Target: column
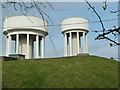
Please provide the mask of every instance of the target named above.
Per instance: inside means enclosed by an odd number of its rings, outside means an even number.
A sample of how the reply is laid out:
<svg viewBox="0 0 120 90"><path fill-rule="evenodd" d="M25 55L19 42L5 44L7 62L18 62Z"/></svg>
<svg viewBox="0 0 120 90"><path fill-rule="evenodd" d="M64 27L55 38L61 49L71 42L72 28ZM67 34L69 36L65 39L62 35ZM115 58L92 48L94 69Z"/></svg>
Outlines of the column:
<svg viewBox="0 0 120 90"><path fill-rule="evenodd" d="M39 35L36 35L36 58L39 58Z"/></svg>
<svg viewBox="0 0 120 90"><path fill-rule="evenodd" d="M19 54L19 34L16 34L16 54Z"/></svg>
<svg viewBox="0 0 120 90"><path fill-rule="evenodd" d="M44 44L45 46L45 38L43 36L42 39L41 46L42 44L41 49L41 56L43 59L45 55L44 51L45 49Z"/></svg>
<svg viewBox="0 0 120 90"><path fill-rule="evenodd" d="M77 49L79 55L80 52L80 37L79 39L80 35L79 37L79 32L77 32L77 47L78 51Z"/></svg>
<svg viewBox="0 0 120 90"><path fill-rule="evenodd" d="M27 49L26 47L27 50L26 59L29 59L29 34L27 34Z"/></svg>
<svg viewBox="0 0 120 90"><path fill-rule="evenodd" d="M41 59L41 35L39 38L39 56Z"/></svg>
<svg viewBox="0 0 120 90"><path fill-rule="evenodd" d="M32 43L32 59L34 55L34 40Z"/></svg>
<svg viewBox="0 0 120 90"><path fill-rule="evenodd" d="M6 42L6 56L8 56L8 44L9 40L8 42L9 38L8 40L9 37L7 35Z"/></svg>
<svg viewBox="0 0 120 90"><path fill-rule="evenodd" d="M88 40L87 36L87 32L86 34L86 53L88 53L88 41L87 38Z"/></svg>
<svg viewBox="0 0 120 90"><path fill-rule="evenodd" d="M11 35L8 35L7 39L6 48L6 54L8 57L11 52Z"/></svg>
<svg viewBox="0 0 120 90"><path fill-rule="evenodd" d="M67 47L67 33L65 33L64 36L64 56L68 56Z"/></svg>
<svg viewBox="0 0 120 90"><path fill-rule="evenodd" d="M86 43L85 36L85 32L83 32L83 52L86 53Z"/></svg>
<svg viewBox="0 0 120 90"><path fill-rule="evenodd" d="M72 32L68 33L70 34L70 56L72 56Z"/></svg>

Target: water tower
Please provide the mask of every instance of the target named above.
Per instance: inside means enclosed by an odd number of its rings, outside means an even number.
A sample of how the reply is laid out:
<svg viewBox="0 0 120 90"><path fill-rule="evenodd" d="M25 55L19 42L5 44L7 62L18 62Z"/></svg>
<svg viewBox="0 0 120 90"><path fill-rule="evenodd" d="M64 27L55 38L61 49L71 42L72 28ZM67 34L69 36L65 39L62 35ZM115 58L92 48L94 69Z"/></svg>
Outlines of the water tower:
<svg viewBox="0 0 120 90"><path fill-rule="evenodd" d="M68 18L63 20L62 23L62 32L64 35L64 56L70 56L68 55L73 56L79 54L81 50L80 47L81 49L81 36L83 39L83 53L88 53L88 45L87 41L88 25L88 20L84 18L81 18L76 17L72 18Z"/></svg>
<svg viewBox="0 0 120 90"><path fill-rule="evenodd" d="M12 17L6 18L4 21L4 26L3 33L7 36L6 49L6 54L8 57L11 53L11 45L12 45L11 41L14 41L15 43L15 54L20 54L25 55L25 58L28 59L33 58L34 52L34 48L36 52L36 58L44 58L44 49L45 37L48 33L47 28L47 23L48 23L47 21L42 19L43 18L39 18L34 16L14 16ZM34 41L36 41L36 47L34 47Z"/></svg>

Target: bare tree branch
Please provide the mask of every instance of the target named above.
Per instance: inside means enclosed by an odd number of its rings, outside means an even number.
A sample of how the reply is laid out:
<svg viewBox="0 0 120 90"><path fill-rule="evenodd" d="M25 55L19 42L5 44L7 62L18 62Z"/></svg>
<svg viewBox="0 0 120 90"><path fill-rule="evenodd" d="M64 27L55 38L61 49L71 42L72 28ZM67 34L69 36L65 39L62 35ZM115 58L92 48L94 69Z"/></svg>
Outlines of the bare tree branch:
<svg viewBox="0 0 120 90"><path fill-rule="evenodd" d="M107 10L107 5L108 7L107 2L107 0L104 0L106 1L102 3L104 3L103 10Z"/></svg>
<svg viewBox="0 0 120 90"><path fill-rule="evenodd" d="M40 2L36 2L33 0L30 1L32 2L28 5L24 2L21 0L18 1L20 2L15 2L8 0L7 1L7 3L6 4L10 6L13 6L16 11L20 8L21 13L25 16L33 23L31 19L30 20L28 16L27 15L27 14L30 10L34 8L34 10L35 8L37 12L38 10L38 12L41 16L43 21L45 30L47 30L46 24L44 16L45 16L50 20L53 25L55 25L50 16L46 13L45 14L45 10L44 12L41 6L42 4L44 8L48 7L49 6L45 6L42 1L42 3ZM49 36L50 40L53 46L53 48L55 51L55 55L57 56L56 48L50 35ZM49 2L49 5L52 9L53 11L53 7ZM4 8L8 8L4 6L4 5L5 4L2 5L2 2L1 4ZM48 5L48 2L47 3ZM55 8L54 9L55 11Z"/></svg>
<svg viewBox="0 0 120 90"><path fill-rule="evenodd" d="M100 15L99 14L95 9L95 7L94 7L86 0L84 1L88 4L89 8L88 11L90 9L94 10L93 11L99 19L102 27L102 30L100 31L93 31L97 33L100 32L102 32L102 34L98 34L98 36L94 39L97 40L105 39L111 42L110 45L111 46L115 45L114 46L120 45L120 42L117 41L112 39L111 38L106 35L108 35L112 34L114 38L117 38L120 33L120 27L116 28L116 26L112 26L115 28L113 29L106 30ZM103 3L105 3L105 6L103 8L105 11L107 8L107 3L106 5L107 1L107 0ZM117 13L119 10L115 12L111 12L113 13Z"/></svg>
<svg viewBox="0 0 120 90"><path fill-rule="evenodd" d="M116 10L118 11L109 11L112 13L116 13L120 12L120 10Z"/></svg>
<svg viewBox="0 0 120 90"><path fill-rule="evenodd" d="M49 3L51 2L49 2L46 0L45 0L52 10L57 11L67 11L69 9L57 9L53 7L54 6Z"/></svg>
<svg viewBox="0 0 120 90"><path fill-rule="evenodd" d="M96 10L95 11L95 7L94 7L86 0L85 0L88 5L93 11L97 16L100 21L103 31L104 34L105 29L104 25L100 16Z"/></svg>

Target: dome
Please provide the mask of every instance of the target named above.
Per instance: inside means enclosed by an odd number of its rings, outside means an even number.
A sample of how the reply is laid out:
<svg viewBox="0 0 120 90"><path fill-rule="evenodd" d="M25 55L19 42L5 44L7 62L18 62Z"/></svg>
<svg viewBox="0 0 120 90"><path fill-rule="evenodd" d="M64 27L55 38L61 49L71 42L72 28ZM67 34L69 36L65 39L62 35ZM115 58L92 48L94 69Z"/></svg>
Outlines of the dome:
<svg viewBox="0 0 120 90"><path fill-rule="evenodd" d="M63 20L62 23L62 33L66 31L75 30L80 30L84 31L82 30L88 31L88 19L76 17L72 18L68 18Z"/></svg>
<svg viewBox="0 0 120 90"><path fill-rule="evenodd" d="M39 18L34 16L14 16L12 17L6 18L4 21L4 26L3 33L6 34L13 32L18 32L22 31L31 32L41 33L42 31L46 36L48 33L47 28L48 30L47 26L48 22L47 21L42 19L43 18Z"/></svg>

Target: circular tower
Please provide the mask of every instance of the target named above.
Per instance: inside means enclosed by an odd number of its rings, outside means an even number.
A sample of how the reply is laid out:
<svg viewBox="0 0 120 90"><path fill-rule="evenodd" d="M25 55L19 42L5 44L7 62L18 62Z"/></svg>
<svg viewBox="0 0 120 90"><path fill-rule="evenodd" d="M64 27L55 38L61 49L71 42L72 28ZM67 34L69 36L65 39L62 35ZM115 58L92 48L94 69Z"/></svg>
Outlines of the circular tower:
<svg viewBox="0 0 120 90"><path fill-rule="evenodd" d="M47 21L37 17L31 16L15 16L7 18L4 21L4 26L3 33L7 36L6 49L6 54L8 57L11 53L11 41L15 41L15 54L20 54L25 55L25 58L28 59L33 58L34 52L34 41L36 41L36 49L35 47L36 54L36 58L44 58L44 50L45 36L48 34L47 27L48 22Z"/></svg>
<svg viewBox="0 0 120 90"><path fill-rule="evenodd" d="M68 18L63 20L62 23L62 32L64 35L64 56L68 56L68 53L71 57L72 56L76 55L80 53L81 43L81 36L83 39L83 47L84 45L83 51L84 53L88 53L88 45L87 40L88 26L88 20L84 18L81 18L75 17L73 18Z"/></svg>

